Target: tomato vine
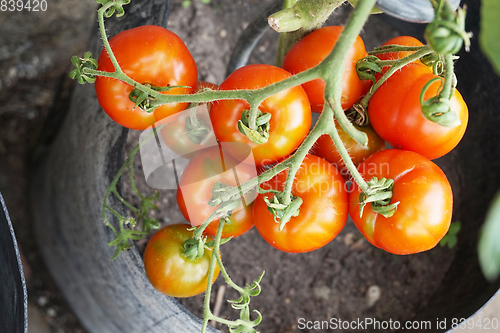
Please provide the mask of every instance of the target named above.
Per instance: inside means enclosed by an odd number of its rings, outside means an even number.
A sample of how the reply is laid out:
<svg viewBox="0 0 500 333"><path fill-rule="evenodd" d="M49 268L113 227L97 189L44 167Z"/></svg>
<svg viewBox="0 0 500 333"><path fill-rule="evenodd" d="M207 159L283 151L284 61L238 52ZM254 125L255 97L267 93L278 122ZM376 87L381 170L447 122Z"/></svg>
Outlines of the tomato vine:
<svg viewBox="0 0 500 333"><path fill-rule="evenodd" d="M222 239L222 230L233 212L240 204L240 197L256 187L262 195L281 231L299 213L304 200L292 193L294 181L313 146L322 135L329 135L353 179L359 195L351 199L351 211L359 211L356 221L362 219L366 203L371 205L371 215L379 214L385 218L398 220L396 213L400 202L392 202L397 175L394 179L374 176L366 178L358 171L341 139L338 126L360 145L365 146L369 143L366 133L357 129L342 108L342 79L349 50L355 41L375 5L376 0L359 1L329 55L318 65L281 80L257 89L212 90L206 89L190 94L162 94L163 91L181 87L177 86L156 87L148 83L138 82L128 76L120 66L106 35L104 19L116 14L117 18L124 14L123 6L131 0L96 0L102 6L98 11L99 28L104 47L114 68L114 72L100 70L94 58L87 52L82 59L73 56L72 61L76 68L70 75L81 83L93 83L97 77L116 79L134 88L131 98L136 107L146 100L148 105L139 111L150 113L160 106L171 103L204 103L227 100L245 100L250 106L238 124L239 131L256 144L266 143L269 133L269 124L273 115L261 111L259 107L265 100L282 91L316 79L325 80L324 105L318 120L313 128L292 154L264 171L258 176L233 187L217 182L212 189L213 197L206 203L215 209L202 224L193 228L193 237L185 241L182 255L187 259L194 260L202 257L207 249L211 249L211 260L207 275L212 277L218 266L227 283L241 295L237 300L229 301L233 308L240 311L240 319L228 320L215 316L210 309L210 299L212 279L207 279L204 316L202 332L206 330L209 319L228 325L231 332L256 332L255 327L262 320L262 315L256 310L257 319L251 320L249 304L250 298L260 293L260 283L264 273L251 284L245 287L239 286L232 281L221 259L219 246L230 238ZM354 108L357 112L366 113L369 101L394 73L416 60L433 55L443 65L442 86L437 96L427 100L420 99L423 115L429 120L444 126L455 127L460 123L455 113L451 111L450 102L455 84L453 69L454 53L460 49L464 41L467 48L469 35L464 31L465 12L461 10L455 11L444 1L431 0L436 12L436 20L430 23L426 33L429 45L423 46L409 46L391 45L375 49L358 62L357 69L360 78L375 81L369 91ZM103 219L117 236L109 245L117 247L113 259L122 251L131 247L131 242L143 237L160 224L148 216L149 209L155 209L156 193L146 196L140 193L135 186L133 175L133 157L147 140L143 140L131 153L107 190L103 204ZM278 63L294 43L307 33L320 27L328 17L344 1L304 0L290 0L285 2L285 8L269 18L270 25L282 34L279 42L277 59ZM129 167L132 188L142 201L140 209L135 208L123 199L118 192L116 186L126 167ZM121 216L107 202L111 194L115 195L128 209L137 215L143 227L140 231L128 229L127 225L135 226L135 219ZM282 191L276 190L263 190L260 185L286 170L287 174ZM399 59L381 61L376 54L405 51L412 53ZM220 219L215 238L209 242L203 232L211 222ZM119 220L119 229L114 228L107 218L107 212L111 212ZM196 112L192 111L188 119L192 126L197 126ZM270 192L275 196L271 199L264 196ZM429 164L417 158L421 165ZM196 140L202 140L202 132ZM157 127L150 136L156 135ZM415 246L420 252L422 247ZM406 252L397 248L400 253Z"/></svg>

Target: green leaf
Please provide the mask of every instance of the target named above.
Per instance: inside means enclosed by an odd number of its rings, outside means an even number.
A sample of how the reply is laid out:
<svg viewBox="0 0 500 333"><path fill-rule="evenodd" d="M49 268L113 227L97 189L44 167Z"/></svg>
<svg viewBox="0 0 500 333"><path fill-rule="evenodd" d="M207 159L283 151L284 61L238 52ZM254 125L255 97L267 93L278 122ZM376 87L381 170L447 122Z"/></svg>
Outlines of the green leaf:
<svg viewBox="0 0 500 333"><path fill-rule="evenodd" d="M498 192L489 207L483 227L480 234L478 246L479 262L484 275L488 280L493 281L497 279L500 274L500 242L498 241L500 237L500 192Z"/></svg>
<svg viewBox="0 0 500 333"><path fill-rule="evenodd" d="M497 74L500 75L500 20L497 19L500 15L500 1L496 0L482 0L481 5L481 15L479 39L480 45L484 54L485 54L492 65Z"/></svg>
<svg viewBox="0 0 500 333"><path fill-rule="evenodd" d="M452 222L447 233L441 240L439 244L442 247L446 247L444 246L448 245L448 248L452 249L457 244L458 240L457 235L458 233L461 229L461 224L458 220L457 222Z"/></svg>

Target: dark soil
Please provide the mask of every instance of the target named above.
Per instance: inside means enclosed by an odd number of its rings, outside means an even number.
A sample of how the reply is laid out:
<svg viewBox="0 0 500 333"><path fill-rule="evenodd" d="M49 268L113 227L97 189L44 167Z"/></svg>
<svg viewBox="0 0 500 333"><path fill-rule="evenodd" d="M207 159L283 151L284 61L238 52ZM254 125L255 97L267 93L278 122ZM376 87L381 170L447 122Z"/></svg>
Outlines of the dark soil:
<svg viewBox="0 0 500 333"><path fill-rule="evenodd" d="M409 256L395 256L374 248L363 239L352 223L348 222L345 228L337 238L322 249L307 254L288 254L275 250L262 239L255 229L223 246L222 255L230 275L239 284L250 283L265 270L261 295L252 300L252 308L260 310L264 317L259 329L263 332L298 332L299 317L309 321L336 318L343 320L374 318L381 320L409 320L418 309L423 306L441 280L453 256L453 250L437 248L426 253ZM84 332L62 297L44 266L31 230L27 188L29 157L37 143L48 112L71 91L72 83L66 79L71 55L84 52L94 18L95 3L91 1L66 0L49 2L47 13L0 12L0 114L0 190L5 198L25 260L30 306L39 309L53 332ZM200 79L218 83L222 82L232 49L243 30L271 1L246 1L214 0L207 6L195 0L189 8L182 8L180 0L175 1L169 27L185 41L198 64ZM176 205L174 191L162 191L156 215L163 224L185 222ZM395 35L379 17L373 17L362 35L368 50ZM251 63L273 63L277 35L270 30L256 47L250 59ZM179 301L196 315L202 316L203 295ZM380 292L380 299L370 306L367 296L368 290L375 285ZM238 314L224 301L219 315L235 319ZM348 8L344 7L328 24L338 24L345 21ZM127 146L129 150L138 142L139 132L131 131ZM136 179L138 186L146 192L151 191L138 170ZM214 298L224 283L221 276L214 285ZM225 300L238 297L232 290L226 289ZM131 201L136 202L125 183L126 196ZM139 158L135 168L140 169Z"/></svg>

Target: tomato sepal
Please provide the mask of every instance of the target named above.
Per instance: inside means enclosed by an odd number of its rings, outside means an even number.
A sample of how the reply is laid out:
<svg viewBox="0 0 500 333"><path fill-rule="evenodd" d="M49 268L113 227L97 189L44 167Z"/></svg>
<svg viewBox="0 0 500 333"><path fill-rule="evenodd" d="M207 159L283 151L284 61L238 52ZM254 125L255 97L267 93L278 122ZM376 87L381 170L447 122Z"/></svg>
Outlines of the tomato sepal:
<svg viewBox="0 0 500 333"><path fill-rule="evenodd" d="M257 130L250 129L249 124L250 110L243 110L240 121L238 123L238 130L248 138L248 139L257 144L263 144L267 142L269 138L269 132L270 126L269 122L271 118L271 113L264 113L259 110L257 112L256 124Z"/></svg>
<svg viewBox="0 0 500 333"><path fill-rule="evenodd" d="M393 216L396 211L399 202L390 204L393 194L392 190L394 186L394 180L385 178L378 179L376 176L366 183L370 186L366 191L360 193L359 198L359 213L360 219L363 215L365 205L370 202L372 211L378 213L387 218Z"/></svg>
<svg viewBox="0 0 500 333"><path fill-rule="evenodd" d="M460 119L456 113L451 111L451 102L449 99L443 98L439 95L428 99L424 101L425 94L429 88L434 82L439 80L442 84L444 80L440 77L435 77L430 80L424 85L420 94L420 102L423 116L427 119L443 126L448 127L455 127L461 125Z"/></svg>
<svg viewBox="0 0 500 333"><path fill-rule="evenodd" d="M300 207L303 202L302 198L294 196L292 196L289 204L284 204L279 201L283 201L280 195L276 194L275 196L270 199L266 196L262 197L268 207L268 211L273 215L275 223L279 223L279 231L282 231L286 223L290 221L291 218L299 215L300 211Z"/></svg>
<svg viewBox="0 0 500 333"><path fill-rule="evenodd" d="M69 75L71 79L75 79L81 84L89 83L93 84L96 80L95 75L85 73L85 69L97 70L98 64L97 60L93 58L91 52L85 52L83 58L79 58L78 56L73 56L71 59L72 64L76 67L72 70Z"/></svg>
<svg viewBox="0 0 500 333"><path fill-rule="evenodd" d="M374 84L376 80L376 74L380 74L382 72L382 68L376 63L381 61L379 58L373 55L368 56L363 58L357 61L356 66L356 71L358 76L360 80L371 80Z"/></svg>

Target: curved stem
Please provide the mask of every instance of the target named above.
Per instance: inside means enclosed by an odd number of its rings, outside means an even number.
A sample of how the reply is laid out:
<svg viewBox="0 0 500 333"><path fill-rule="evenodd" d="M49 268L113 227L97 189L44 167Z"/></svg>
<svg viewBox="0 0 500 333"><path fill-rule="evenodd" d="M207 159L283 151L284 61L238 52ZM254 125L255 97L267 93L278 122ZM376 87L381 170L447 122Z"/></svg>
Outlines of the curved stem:
<svg viewBox="0 0 500 333"><path fill-rule="evenodd" d="M353 178L357 185L361 188L363 192L367 191L369 187L368 185L359 172L353 162L350 156L339 135L338 131L334 121L328 128L327 134L329 134L333 141L342 159ZM325 112L326 110L322 111Z"/></svg>
<svg viewBox="0 0 500 333"><path fill-rule="evenodd" d="M400 52L409 52L413 51L416 52L426 47L427 46L404 46L395 44L393 45L387 45L387 47L380 47L376 48L372 51L368 52L369 55L374 55L387 53Z"/></svg>
<svg viewBox="0 0 500 333"><path fill-rule="evenodd" d="M120 67L114 54L111 49L108 38L107 37L104 24L104 14L106 10L115 5L115 3L111 2L109 2L109 3L102 7L98 10L98 16L99 28L101 36L102 41L110 59L115 69L115 72L119 73L123 73L122 69Z"/></svg>
<svg viewBox="0 0 500 333"><path fill-rule="evenodd" d="M445 55L445 80L441 94L441 98L448 100L452 97L453 91L453 80L454 70L453 55L449 54L450 55Z"/></svg>
<svg viewBox="0 0 500 333"><path fill-rule="evenodd" d="M210 299L213 275L215 270L215 266L217 263L217 257L219 256L220 246L220 242L224 225L223 220L219 224L214 242L214 246L213 246L208 275L206 293L205 291L204 308L204 318L201 333L205 332L209 321L213 316L210 310Z"/></svg>
<svg viewBox="0 0 500 333"><path fill-rule="evenodd" d="M331 118L331 113L326 112L322 112L317 122L312 130L293 155L288 159L289 163L289 169L286 180L285 184L283 201L282 203L286 205L290 204L292 195L291 194L292 187L294 178L296 174L300 168L302 162L307 155L314 144L325 131L329 127L329 123L334 121L332 116Z"/></svg>
<svg viewBox="0 0 500 333"><path fill-rule="evenodd" d="M348 53L354 43L377 0L366 0L360 1L354 10L351 17L343 30L332 51L323 62L328 65L323 67L322 78L326 82L325 93L325 105L328 103L332 110L334 110L338 122L347 134L348 134L358 143L364 146L369 142L366 134L356 129L342 110L341 102L342 84L343 75Z"/></svg>

